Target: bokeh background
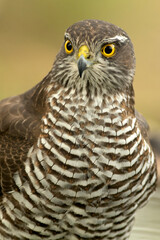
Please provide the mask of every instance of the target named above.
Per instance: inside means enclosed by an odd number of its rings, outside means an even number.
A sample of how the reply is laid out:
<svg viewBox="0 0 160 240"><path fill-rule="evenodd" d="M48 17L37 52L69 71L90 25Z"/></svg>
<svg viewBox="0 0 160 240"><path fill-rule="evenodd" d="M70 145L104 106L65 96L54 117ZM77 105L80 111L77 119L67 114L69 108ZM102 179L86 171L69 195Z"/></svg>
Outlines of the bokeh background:
<svg viewBox="0 0 160 240"><path fill-rule="evenodd" d="M160 0L108 0L55 0L0 0L0 99L22 93L32 87L41 80L48 72L51 68L57 53L63 41L63 35L67 27L80 20L91 18L105 20L121 27L128 33L134 45L136 57L136 73L134 83L137 110L143 114L149 123L152 132L160 132L160 58ZM160 240L160 190L147 207L137 217L138 221L131 239Z"/></svg>

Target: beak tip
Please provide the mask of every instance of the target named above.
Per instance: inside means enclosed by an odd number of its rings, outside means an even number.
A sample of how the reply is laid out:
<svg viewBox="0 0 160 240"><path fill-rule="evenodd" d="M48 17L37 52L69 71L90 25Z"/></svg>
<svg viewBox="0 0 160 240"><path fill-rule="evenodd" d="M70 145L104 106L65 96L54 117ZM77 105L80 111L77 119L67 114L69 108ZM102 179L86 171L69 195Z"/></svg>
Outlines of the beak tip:
<svg viewBox="0 0 160 240"><path fill-rule="evenodd" d="M82 72L79 71L79 75L81 79L82 76Z"/></svg>
<svg viewBox="0 0 160 240"><path fill-rule="evenodd" d="M80 79L82 76L83 71L87 68L87 66L86 60L83 56L83 55L79 58L78 63L78 68Z"/></svg>

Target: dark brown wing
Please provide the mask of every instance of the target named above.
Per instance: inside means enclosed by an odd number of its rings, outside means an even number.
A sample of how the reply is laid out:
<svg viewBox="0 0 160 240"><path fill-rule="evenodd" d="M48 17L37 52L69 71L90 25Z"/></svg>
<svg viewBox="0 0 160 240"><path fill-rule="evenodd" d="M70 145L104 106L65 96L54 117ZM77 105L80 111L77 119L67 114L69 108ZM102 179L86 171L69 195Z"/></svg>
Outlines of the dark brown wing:
<svg viewBox="0 0 160 240"><path fill-rule="evenodd" d="M1 196L8 191L12 191L14 187L13 178L13 174L17 171L22 169L23 170L29 148L35 143L40 132L41 119L45 111L45 86L44 86L47 81L47 78L35 87L29 91L19 96L13 97L0 101L0 194Z"/></svg>
<svg viewBox="0 0 160 240"><path fill-rule="evenodd" d="M149 143L149 126L147 122L143 116L137 111L135 109L135 115L138 121L139 127L141 131L142 135L147 142Z"/></svg>
<svg viewBox="0 0 160 240"><path fill-rule="evenodd" d="M22 137L27 139L32 137L33 139L36 134L36 124L38 124L38 118L37 118L32 105L29 99L30 94L26 94L18 96L2 100L0 103L0 134L6 133L5 134L17 137Z"/></svg>

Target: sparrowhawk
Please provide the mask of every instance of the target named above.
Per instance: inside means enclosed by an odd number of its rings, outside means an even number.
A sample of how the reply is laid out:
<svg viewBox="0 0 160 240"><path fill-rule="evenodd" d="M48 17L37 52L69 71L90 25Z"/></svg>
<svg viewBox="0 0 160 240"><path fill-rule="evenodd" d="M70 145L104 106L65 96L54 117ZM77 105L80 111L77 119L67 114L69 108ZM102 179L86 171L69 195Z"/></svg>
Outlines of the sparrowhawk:
<svg viewBox="0 0 160 240"><path fill-rule="evenodd" d="M30 90L18 96L8 98L0 102L0 205L0 239L9 240L37 240L46 239L54 240L58 239L71 240L87 239L98 240L128 240L134 220L136 210L145 204L151 194L155 190L156 180L156 169L155 158L148 139L148 126L144 118L134 109L134 92L132 84L135 70L135 56L132 43L126 32L114 25L103 21L95 20L86 20L74 24L66 30L62 46L48 75L38 84Z"/></svg>

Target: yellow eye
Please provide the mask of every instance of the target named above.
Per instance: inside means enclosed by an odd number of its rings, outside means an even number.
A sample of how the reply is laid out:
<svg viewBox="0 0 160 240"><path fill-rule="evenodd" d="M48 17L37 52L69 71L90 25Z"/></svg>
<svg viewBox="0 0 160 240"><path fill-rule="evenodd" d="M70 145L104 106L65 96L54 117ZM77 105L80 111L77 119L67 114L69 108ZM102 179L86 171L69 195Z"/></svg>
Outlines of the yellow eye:
<svg viewBox="0 0 160 240"><path fill-rule="evenodd" d="M112 57L115 53L115 45L113 44L107 44L103 46L101 50L101 52L104 56L108 58Z"/></svg>
<svg viewBox="0 0 160 240"><path fill-rule="evenodd" d="M70 40L67 40L65 43L65 50L67 54L71 54L73 52L73 48L72 44Z"/></svg>

